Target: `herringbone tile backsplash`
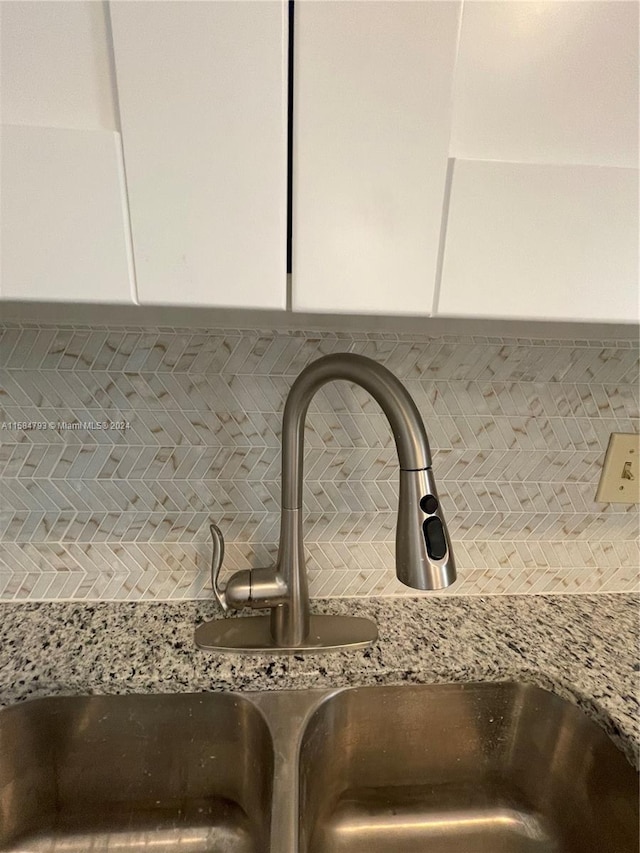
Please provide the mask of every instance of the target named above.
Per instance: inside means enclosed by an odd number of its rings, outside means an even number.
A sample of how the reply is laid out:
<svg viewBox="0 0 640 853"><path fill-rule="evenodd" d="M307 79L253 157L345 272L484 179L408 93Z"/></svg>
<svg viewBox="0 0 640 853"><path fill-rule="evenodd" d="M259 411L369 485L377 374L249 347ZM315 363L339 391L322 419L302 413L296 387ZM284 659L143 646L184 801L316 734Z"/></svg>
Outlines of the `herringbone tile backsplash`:
<svg viewBox="0 0 640 853"><path fill-rule="evenodd" d="M215 520L226 534L226 571L270 563L276 552L279 524L281 414L288 389L301 368L324 353L347 351L363 353L386 365L406 384L424 417L434 457L434 469L455 550L460 578L447 594L473 593L629 591L636 588L640 557L637 507L595 504L594 498L609 433L638 431L638 349L632 343L353 333L70 327L5 324L0 330L0 597L6 600L81 599L178 599L210 596L208 521ZM390 428L376 403L361 388L334 382L316 395L307 419L304 493L307 558L313 596L414 595L396 580L393 567L397 466Z"/></svg>

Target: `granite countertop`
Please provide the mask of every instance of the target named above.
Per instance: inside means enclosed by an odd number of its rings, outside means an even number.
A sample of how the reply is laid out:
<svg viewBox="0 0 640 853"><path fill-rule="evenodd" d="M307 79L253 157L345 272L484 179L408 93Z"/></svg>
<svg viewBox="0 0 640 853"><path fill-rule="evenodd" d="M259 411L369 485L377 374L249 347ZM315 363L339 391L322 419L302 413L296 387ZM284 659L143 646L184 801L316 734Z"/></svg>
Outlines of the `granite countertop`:
<svg viewBox="0 0 640 853"><path fill-rule="evenodd" d="M416 598L316 600L311 604L314 612L369 616L378 623L380 638L373 648L340 653L288 656L219 655L196 650L192 634L196 621L217 615L213 602L3 604L0 661L0 704L5 705L31 697L67 694L233 690L237 691L383 684L513 680L533 683L577 704L609 734L635 766L640 766L640 723L638 681L639 596L635 594L604 594L600 595L445 596Z"/></svg>

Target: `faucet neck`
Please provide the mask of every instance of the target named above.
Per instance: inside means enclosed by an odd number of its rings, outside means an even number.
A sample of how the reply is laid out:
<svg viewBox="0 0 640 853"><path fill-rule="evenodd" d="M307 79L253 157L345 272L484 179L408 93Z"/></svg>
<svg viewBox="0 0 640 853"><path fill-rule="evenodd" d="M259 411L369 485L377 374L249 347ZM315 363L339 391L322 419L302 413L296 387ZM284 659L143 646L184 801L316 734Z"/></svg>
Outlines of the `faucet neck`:
<svg viewBox="0 0 640 853"><path fill-rule="evenodd" d="M352 382L367 390L380 406L389 421L395 441L400 466L401 470L421 470L431 467L431 456L424 425L415 403L400 381L386 368L365 356L349 353L339 353L320 358L303 370L291 387L284 409L282 439L282 509L302 509L303 462L304 452L304 430L307 410L314 395L325 384L334 380L344 380Z"/></svg>

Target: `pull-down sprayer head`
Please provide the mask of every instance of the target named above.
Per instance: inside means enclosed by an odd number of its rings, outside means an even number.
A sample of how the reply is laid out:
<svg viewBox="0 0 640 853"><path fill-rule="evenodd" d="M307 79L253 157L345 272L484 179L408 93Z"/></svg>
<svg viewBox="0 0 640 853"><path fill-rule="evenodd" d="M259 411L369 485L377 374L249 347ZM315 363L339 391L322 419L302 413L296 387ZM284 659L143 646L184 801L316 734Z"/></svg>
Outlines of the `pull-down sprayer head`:
<svg viewBox="0 0 640 853"><path fill-rule="evenodd" d="M456 573L453 554L437 494L432 469L430 467L420 470L400 470L399 497L396 536L396 575L402 583L415 589L430 590L446 588L456 580Z"/></svg>

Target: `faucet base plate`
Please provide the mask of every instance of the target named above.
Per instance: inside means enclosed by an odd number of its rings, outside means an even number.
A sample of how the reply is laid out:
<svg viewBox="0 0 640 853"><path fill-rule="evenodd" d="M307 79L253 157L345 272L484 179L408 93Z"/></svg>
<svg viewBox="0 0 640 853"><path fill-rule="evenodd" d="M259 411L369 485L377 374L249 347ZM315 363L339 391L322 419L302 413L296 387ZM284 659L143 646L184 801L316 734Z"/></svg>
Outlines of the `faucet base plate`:
<svg viewBox="0 0 640 853"><path fill-rule="evenodd" d="M289 654L300 653L305 654L349 650L370 646L378 639L377 625L371 620L359 617L324 615L311 615L309 636L302 643L290 646L276 646L271 635L271 620L269 616L236 617L217 619L202 623L195 628L195 645L202 650L221 653L251 654L267 652L271 654Z"/></svg>

